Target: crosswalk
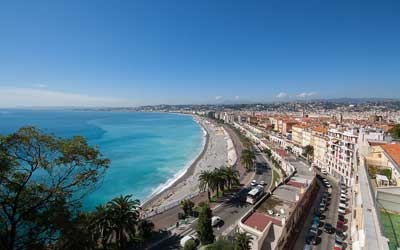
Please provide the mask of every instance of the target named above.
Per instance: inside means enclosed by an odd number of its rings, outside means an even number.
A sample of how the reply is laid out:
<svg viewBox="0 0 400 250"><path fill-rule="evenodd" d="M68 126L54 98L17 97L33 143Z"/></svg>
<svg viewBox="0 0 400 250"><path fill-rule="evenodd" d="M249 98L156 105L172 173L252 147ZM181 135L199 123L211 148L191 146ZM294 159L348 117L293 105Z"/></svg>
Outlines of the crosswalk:
<svg viewBox="0 0 400 250"><path fill-rule="evenodd" d="M187 235L195 235L197 234L196 230L190 227L189 228L184 231L183 231L180 233L178 234L182 237L183 237Z"/></svg>

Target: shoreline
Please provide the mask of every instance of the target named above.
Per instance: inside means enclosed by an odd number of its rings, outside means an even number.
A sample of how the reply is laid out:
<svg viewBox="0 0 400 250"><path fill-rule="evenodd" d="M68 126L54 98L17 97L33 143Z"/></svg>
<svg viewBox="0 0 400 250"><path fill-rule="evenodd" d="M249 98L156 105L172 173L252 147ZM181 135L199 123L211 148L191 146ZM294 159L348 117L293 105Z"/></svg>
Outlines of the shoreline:
<svg viewBox="0 0 400 250"><path fill-rule="evenodd" d="M149 198L144 201L142 205L141 204L142 209L146 210L148 206L151 206L153 202L157 201L159 199L164 195L178 186L178 185L186 180L195 173L196 167L199 161L201 161L205 154L209 146L209 134L206 129L200 121L196 119L196 115L184 114L180 115L188 115L192 116L193 120L199 125L202 131L204 140L203 147L201 151L197 156L187 168L183 169L182 173L171 179L171 184L169 180L164 184L160 184L166 186L161 188L161 189L153 194L150 195Z"/></svg>

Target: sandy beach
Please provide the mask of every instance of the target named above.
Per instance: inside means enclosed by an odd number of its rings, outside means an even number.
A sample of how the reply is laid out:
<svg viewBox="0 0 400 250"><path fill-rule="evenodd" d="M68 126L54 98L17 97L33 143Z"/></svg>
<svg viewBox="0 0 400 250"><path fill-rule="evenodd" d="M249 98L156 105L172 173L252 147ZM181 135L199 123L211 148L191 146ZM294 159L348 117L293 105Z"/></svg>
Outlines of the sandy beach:
<svg viewBox="0 0 400 250"><path fill-rule="evenodd" d="M232 166L236 161L237 157L236 152L229 134L225 131L223 127L204 118L196 116L193 116L195 121L198 122L205 132L205 142L203 150L200 154L183 175L178 178L172 185L152 197L144 203L143 208L146 212L147 216L153 215L178 204L183 199L192 197L199 193L199 183L198 178L201 172L205 170L212 170L224 166Z"/></svg>

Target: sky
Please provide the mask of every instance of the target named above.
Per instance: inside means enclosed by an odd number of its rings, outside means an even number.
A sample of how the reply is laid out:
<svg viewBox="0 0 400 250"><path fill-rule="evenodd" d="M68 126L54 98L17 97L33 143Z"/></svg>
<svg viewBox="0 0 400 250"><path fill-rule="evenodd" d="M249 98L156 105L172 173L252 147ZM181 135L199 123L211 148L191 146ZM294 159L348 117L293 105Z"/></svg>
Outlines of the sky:
<svg viewBox="0 0 400 250"><path fill-rule="evenodd" d="M208 0L197 1L183 0L154 1L150 0L138 1L73 1L16 1L2 2L0 9L0 107L31 106L123 106L151 104L185 104L239 102L262 102L317 98L364 97L400 98L400 1L306 0L266 0L262 1Z"/></svg>

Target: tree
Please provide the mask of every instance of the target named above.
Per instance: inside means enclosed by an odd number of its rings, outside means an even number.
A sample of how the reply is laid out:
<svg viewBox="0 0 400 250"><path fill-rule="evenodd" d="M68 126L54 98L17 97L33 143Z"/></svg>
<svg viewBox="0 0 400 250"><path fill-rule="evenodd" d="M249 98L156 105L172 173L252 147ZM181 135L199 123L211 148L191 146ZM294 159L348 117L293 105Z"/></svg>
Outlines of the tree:
<svg viewBox="0 0 400 250"><path fill-rule="evenodd" d="M392 136L392 137L396 139L400 139L400 124L396 124L395 126L388 131Z"/></svg>
<svg viewBox="0 0 400 250"><path fill-rule="evenodd" d="M256 157L253 151L246 149L242 151L241 158L241 162L245 165L246 171L250 172L251 171L253 170L253 162L256 158Z"/></svg>
<svg viewBox="0 0 400 250"><path fill-rule="evenodd" d="M209 202L211 199L211 194L210 192L213 180L213 173L210 171L203 171L200 173L199 180L199 187L201 191L203 191L207 190L208 198Z"/></svg>
<svg viewBox="0 0 400 250"><path fill-rule="evenodd" d="M128 195L124 196L121 196L113 199L107 203L108 212L110 221L109 221L111 229L115 238L117 248L121 250L126 249L127 243L135 237L135 228L138 221L139 215L138 209L140 204L139 200L132 200L132 195Z"/></svg>
<svg viewBox="0 0 400 250"><path fill-rule="evenodd" d="M152 234L152 232L154 228L154 224L150 220L142 219L137 223L137 233L139 237L143 240L150 238Z"/></svg>
<svg viewBox="0 0 400 250"><path fill-rule="evenodd" d="M252 237L247 234L248 233L242 232L244 233L237 232L235 236L235 250L251 250L251 243Z"/></svg>
<svg viewBox="0 0 400 250"><path fill-rule="evenodd" d="M209 244L206 248L206 250L234 250L234 243L225 238L221 237L215 241L215 242L210 245Z"/></svg>
<svg viewBox="0 0 400 250"><path fill-rule="evenodd" d="M213 243L214 239L213 229L211 224L212 212L208 205L206 204L202 204L201 208L200 206L200 210L199 217L197 227L197 232L199 236L199 239L202 245L207 245Z"/></svg>
<svg viewBox="0 0 400 250"><path fill-rule="evenodd" d="M184 212L185 216L191 216L193 213L193 209L195 204L190 200L189 199L185 199L180 202L180 205L182 209Z"/></svg>
<svg viewBox="0 0 400 250"><path fill-rule="evenodd" d="M194 240L190 240L186 241L186 242L183 249L186 250L197 250L197 246Z"/></svg>
<svg viewBox="0 0 400 250"><path fill-rule="evenodd" d="M0 136L0 249L10 250L19 249L33 249L53 244L59 238L60 232L76 218L76 211L85 195L96 187L96 183L104 174L109 165L109 160L103 157L97 148L89 146L85 138L78 136L71 138L60 138L44 133L35 127L25 127L7 136Z"/></svg>
<svg viewBox="0 0 400 250"><path fill-rule="evenodd" d="M266 147L265 152L268 158L271 158L272 154L271 150L267 148Z"/></svg>
<svg viewBox="0 0 400 250"><path fill-rule="evenodd" d="M314 153L314 149L313 146L309 145L308 145L304 147L303 155L309 159L313 158Z"/></svg>
<svg viewBox="0 0 400 250"><path fill-rule="evenodd" d="M227 186L230 190L231 189L233 185L239 185L240 183L239 176L239 172L231 167L221 167L221 173L224 177L226 181Z"/></svg>

